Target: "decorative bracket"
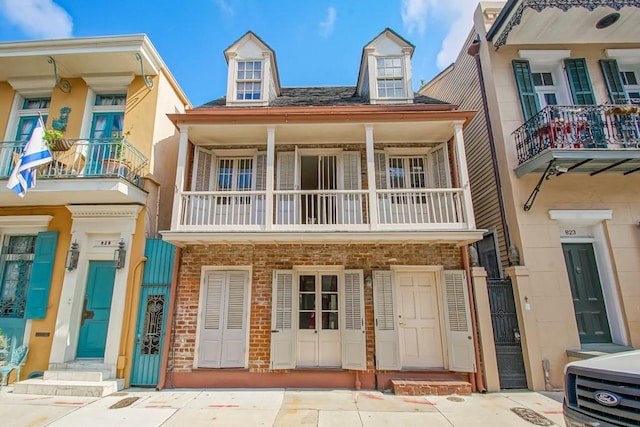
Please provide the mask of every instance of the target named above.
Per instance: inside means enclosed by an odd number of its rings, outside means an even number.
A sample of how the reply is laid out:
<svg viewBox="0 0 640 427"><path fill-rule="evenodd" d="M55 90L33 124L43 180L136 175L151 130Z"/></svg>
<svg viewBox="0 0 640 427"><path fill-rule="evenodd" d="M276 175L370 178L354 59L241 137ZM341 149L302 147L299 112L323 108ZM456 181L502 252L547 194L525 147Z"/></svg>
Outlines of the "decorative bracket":
<svg viewBox="0 0 640 427"><path fill-rule="evenodd" d="M57 68L55 60L50 56L48 58L48 63L52 64L54 69L54 79L56 83L54 87L58 87L62 92L66 93L70 93L72 88L71 84L68 80L64 79L59 79L57 73Z"/></svg>
<svg viewBox="0 0 640 427"><path fill-rule="evenodd" d="M141 72L144 82L148 89L152 89L154 85L153 79L150 75L145 75L143 62L140 53L136 53L135 58L136 56L136 60L140 63Z"/></svg>
<svg viewBox="0 0 640 427"><path fill-rule="evenodd" d="M567 172L567 170L555 166L555 158L549 162L549 163L546 169L543 174L540 178L536 186L525 203L524 206L524 211L529 211L531 208L541 188L543 182L549 179L552 175L559 175L563 173Z"/></svg>

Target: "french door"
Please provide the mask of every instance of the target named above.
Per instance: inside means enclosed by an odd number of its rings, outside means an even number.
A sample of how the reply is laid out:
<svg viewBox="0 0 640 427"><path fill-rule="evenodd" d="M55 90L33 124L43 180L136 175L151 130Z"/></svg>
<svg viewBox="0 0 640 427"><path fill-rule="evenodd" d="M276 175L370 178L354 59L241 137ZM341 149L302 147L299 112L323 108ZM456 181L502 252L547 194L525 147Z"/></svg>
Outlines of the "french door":
<svg viewBox="0 0 640 427"><path fill-rule="evenodd" d="M322 190L337 190L337 157L334 155L322 155L320 156L301 156L300 163L301 167L300 178L300 186L301 190L311 190L312 192L304 192L301 196L301 224L336 224L337 195L331 191L327 192Z"/></svg>
<svg viewBox="0 0 640 427"><path fill-rule="evenodd" d="M298 322L297 345L297 367L332 367L341 366L341 359L340 310L338 273L314 272L316 273L301 273L298 277Z"/></svg>

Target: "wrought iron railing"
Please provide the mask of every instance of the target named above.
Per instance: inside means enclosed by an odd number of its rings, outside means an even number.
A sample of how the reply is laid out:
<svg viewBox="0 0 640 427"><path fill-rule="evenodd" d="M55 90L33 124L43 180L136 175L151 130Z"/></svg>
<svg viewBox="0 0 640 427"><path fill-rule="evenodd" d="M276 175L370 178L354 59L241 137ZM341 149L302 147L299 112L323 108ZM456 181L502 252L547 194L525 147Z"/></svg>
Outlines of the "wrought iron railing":
<svg viewBox="0 0 640 427"><path fill-rule="evenodd" d="M39 178L50 179L120 177L142 188L143 183L141 178L146 175L148 166L148 159L135 147L125 140L109 139L94 139L72 140L73 144L67 151L52 151L53 162L38 167L37 172ZM26 143L22 141L15 142L4 142L0 144L0 179L8 179Z"/></svg>
<svg viewBox="0 0 640 427"><path fill-rule="evenodd" d="M631 104L626 105L588 105L566 106L547 106L513 132L519 165L549 149L587 149L640 148L640 106Z"/></svg>

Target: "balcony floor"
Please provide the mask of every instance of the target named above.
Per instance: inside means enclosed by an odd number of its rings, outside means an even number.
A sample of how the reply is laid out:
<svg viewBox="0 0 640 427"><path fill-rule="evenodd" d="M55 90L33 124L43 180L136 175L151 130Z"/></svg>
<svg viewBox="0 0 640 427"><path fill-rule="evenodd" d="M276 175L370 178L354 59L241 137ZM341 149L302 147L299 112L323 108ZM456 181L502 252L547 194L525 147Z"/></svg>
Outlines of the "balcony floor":
<svg viewBox="0 0 640 427"><path fill-rule="evenodd" d="M521 177L529 173L544 173L551 160L561 173L577 173L595 175L601 173L622 173L626 175L636 172L640 172L640 149L615 149L611 148L595 149L579 148L581 149L547 149L518 166L515 170L517 176Z"/></svg>

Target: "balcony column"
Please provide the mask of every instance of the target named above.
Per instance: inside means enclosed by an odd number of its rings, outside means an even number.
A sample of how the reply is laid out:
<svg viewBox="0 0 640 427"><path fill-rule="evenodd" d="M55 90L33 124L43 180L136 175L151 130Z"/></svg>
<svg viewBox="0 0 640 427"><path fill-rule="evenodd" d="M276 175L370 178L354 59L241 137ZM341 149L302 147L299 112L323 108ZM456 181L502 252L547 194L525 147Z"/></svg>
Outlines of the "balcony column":
<svg viewBox="0 0 640 427"><path fill-rule="evenodd" d="M469 176L467 164L462 127L462 123L456 123L454 131L454 147L460 187L463 189L464 211L466 221L468 229L475 229L476 227L471 194Z"/></svg>
<svg viewBox="0 0 640 427"><path fill-rule="evenodd" d="M267 147L266 170L266 180L265 184L266 188L265 203L265 230L271 230L273 226L274 202L274 186L275 152L275 127L267 127Z"/></svg>
<svg viewBox="0 0 640 427"><path fill-rule="evenodd" d="M369 210L368 214L369 216L370 230L378 230L378 201L376 191L375 159L374 152L373 125L365 125L366 137L366 149L367 171L367 177L369 201L368 206Z"/></svg>
<svg viewBox="0 0 640 427"><path fill-rule="evenodd" d="M183 206L182 205L182 192L183 192L186 179L186 162L188 147L188 127L180 127L180 137L179 141L177 163L175 184L174 191L174 197L172 214L171 227L172 230L177 230L181 222L180 218L181 218Z"/></svg>

